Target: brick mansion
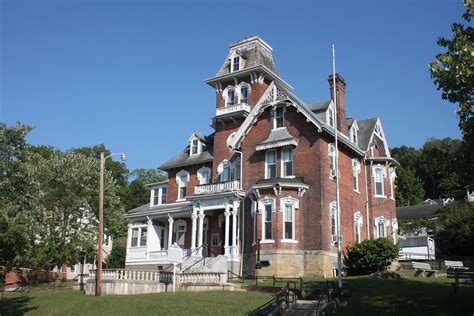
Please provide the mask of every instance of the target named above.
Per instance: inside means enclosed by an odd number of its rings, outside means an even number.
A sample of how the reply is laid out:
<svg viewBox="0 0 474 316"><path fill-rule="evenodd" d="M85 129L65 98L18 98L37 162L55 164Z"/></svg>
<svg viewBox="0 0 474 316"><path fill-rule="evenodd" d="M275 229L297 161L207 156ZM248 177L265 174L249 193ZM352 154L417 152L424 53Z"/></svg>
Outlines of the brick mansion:
<svg viewBox="0 0 474 316"><path fill-rule="evenodd" d="M213 134L204 135L196 131L183 141L183 150L158 168L168 173L168 181L150 184L150 202L127 212L128 229L126 269L156 270L170 262L166 255L167 248L179 246L183 252L183 258L202 257L223 258L227 263L227 268L237 274L254 274L257 257L257 245L264 265L258 275L299 276L332 276L337 262L336 231L336 177L339 177L342 248L370 238L390 238L396 241L398 225L396 217L394 187L396 161L391 156L381 121L377 117L359 120L346 115L345 81L342 76L336 75L336 104L333 97L333 76L328 77L328 100L313 104L305 103L294 94L293 89L279 74L273 59L273 48L257 35L230 45L228 55L215 76L205 81L215 93L215 115L211 120ZM336 150L339 157L339 172L335 168ZM336 128L338 132L338 149L334 145Z"/></svg>

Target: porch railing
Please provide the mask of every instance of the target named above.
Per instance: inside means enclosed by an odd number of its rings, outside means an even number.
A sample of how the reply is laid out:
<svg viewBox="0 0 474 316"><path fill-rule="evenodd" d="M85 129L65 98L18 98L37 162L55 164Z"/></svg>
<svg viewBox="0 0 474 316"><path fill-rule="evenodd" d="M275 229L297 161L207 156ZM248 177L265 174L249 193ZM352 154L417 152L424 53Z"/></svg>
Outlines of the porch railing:
<svg viewBox="0 0 474 316"><path fill-rule="evenodd" d="M248 113L250 112L250 108L248 104L245 103L241 103L241 104L230 106L218 108L216 110L216 116L218 116L232 113L242 111L244 111Z"/></svg>
<svg viewBox="0 0 474 316"><path fill-rule="evenodd" d="M112 269L102 269L102 280L129 280L152 281L160 281L160 272L156 271L144 271L134 270ZM89 276L90 278L95 279L97 274L97 270L91 270Z"/></svg>
<svg viewBox="0 0 474 316"><path fill-rule="evenodd" d="M196 185L195 188L195 195L203 194L218 193L216 192L231 191L240 190L241 188L240 184L240 180L233 180L235 181L230 181L217 183L201 185Z"/></svg>
<svg viewBox="0 0 474 316"><path fill-rule="evenodd" d="M127 261L168 261L172 262L177 261L181 261L181 258L188 256L192 250L190 249L177 249L182 251L178 253L178 258L174 251L172 255L169 251L169 249L164 250L152 251L145 251L148 249L145 247L129 247L127 255Z"/></svg>

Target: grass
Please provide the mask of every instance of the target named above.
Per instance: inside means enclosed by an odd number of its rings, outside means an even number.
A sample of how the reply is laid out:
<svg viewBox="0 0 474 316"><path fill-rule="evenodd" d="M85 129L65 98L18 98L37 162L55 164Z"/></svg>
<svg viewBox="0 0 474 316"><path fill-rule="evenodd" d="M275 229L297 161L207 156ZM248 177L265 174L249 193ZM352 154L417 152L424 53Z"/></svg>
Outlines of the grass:
<svg viewBox="0 0 474 316"><path fill-rule="evenodd" d="M452 280L441 275L437 279L433 277L429 278L417 277L413 277L413 271L403 271L403 280L384 280L374 279L368 276L358 277L349 277L343 279L343 286L349 290L352 294L347 307L338 311L337 315L428 315L432 316L439 315L474 315L474 286L470 285L461 285L459 292L454 295L451 286ZM311 286L312 282L306 282L307 286Z"/></svg>
<svg viewBox="0 0 474 316"><path fill-rule="evenodd" d="M0 315L75 315L187 315L242 315L256 308L270 299L271 295L266 293L244 292L227 292L222 291L210 292L184 292L121 296L110 296L96 297L86 295L78 291L74 291L69 288L58 289L54 291L51 285L43 285L32 289L30 293L22 296L18 293L6 293L4 301L0 301Z"/></svg>
<svg viewBox="0 0 474 316"><path fill-rule="evenodd" d="M121 315L243 315L269 300L272 296L266 293L246 292L184 292L141 295L93 297L73 290L68 287L57 288L54 292L52 285L41 285L32 289L30 293L21 297L19 293L6 293L4 301L0 301L0 315L112 315L116 316ZM343 286L350 290L352 294L347 307L338 311L337 315L428 315L432 316L441 315L474 315L474 286L461 285L459 292L455 296L450 285L452 281L443 276L427 278L413 277L412 271L404 271L402 280L379 280L367 276L359 277L348 277L343 279ZM304 285L307 293L317 288L323 279L306 279ZM272 285L266 279L263 285Z"/></svg>

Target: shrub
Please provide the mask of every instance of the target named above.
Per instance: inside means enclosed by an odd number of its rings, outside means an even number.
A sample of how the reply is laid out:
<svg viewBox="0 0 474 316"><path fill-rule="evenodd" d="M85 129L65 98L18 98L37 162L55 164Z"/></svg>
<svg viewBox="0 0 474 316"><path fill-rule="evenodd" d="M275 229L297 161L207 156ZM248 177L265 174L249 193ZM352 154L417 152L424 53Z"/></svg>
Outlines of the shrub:
<svg viewBox="0 0 474 316"><path fill-rule="evenodd" d="M127 240L126 237L120 237L114 240L112 250L110 254L107 259L107 268L124 268L125 266L126 248L126 244Z"/></svg>
<svg viewBox="0 0 474 316"><path fill-rule="evenodd" d="M385 271L392 261L399 257L399 246L392 243L392 241L384 238L380 238L378 239L370 239L362 242L351 247L347 246L347 251L344 257L344 262L348 275L365 275L381 271Z"/></svg>

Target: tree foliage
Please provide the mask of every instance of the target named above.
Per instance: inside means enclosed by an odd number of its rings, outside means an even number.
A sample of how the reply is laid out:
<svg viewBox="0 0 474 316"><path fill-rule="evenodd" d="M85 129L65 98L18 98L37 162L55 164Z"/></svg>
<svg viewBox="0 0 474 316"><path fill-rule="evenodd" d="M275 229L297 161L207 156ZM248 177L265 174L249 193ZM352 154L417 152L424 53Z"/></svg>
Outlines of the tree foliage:
<svg viewBox="0 0 474 316"><path fill-rule="evenodd" d="M150 189L145 185L152 183L162 181L166 179L166 176L157 169L136 169L130 174L130 178L134 178L125 188L124 186L120 192L120 195L124 204L124 206L127 211L142 205L148 203L150 198Z"/></svg>
<svg viewBox="0 0 474 316"><path fill-rule="evenodd" d="M439 220L440 230L436 236L436 244L440 247L444 254L451 255L457 255L474 256L474 203L470 202L456 202L447 205L439 210Z"/></svg>
<svg viewBox="0 0 474 316"><path fill-rule="evenodd" d="M466 3L467 9L462 18L468 23L467 27L460 23L453 23L451 27L452 35L451 39L442 37L437 40L438 45L446 49L446 51L437 55L435 60L430 65L430 73L438 90L442 90L442 98L452 103L458 104L458 108L457 112L459 120L459 126L463 134L463 146L461 151L463 163L463 168L461 172L462 181L473 187L474 185L474 105L473 101L474 83L474 29L470 24L474 5L472 1Z"/></svg>
<svg viewBox="0 0 474 316"><path fill-rule="evenodd" d="M107 267L110 268L125 268L126 250L127 237L119 237L113 241L113 245L112 250L110 254L107 258Z"/></svg>
<svg viewBox="0 0 474 316"><path fill-rule="evenodd" d="M349 275L365 275L386 270L393 260L397 259L399 255L399 246L395 244L391 240L384 238L380 238L378 239L371 239L365 240L361 243L348 247L344 259L344 264Z"/></svg>

